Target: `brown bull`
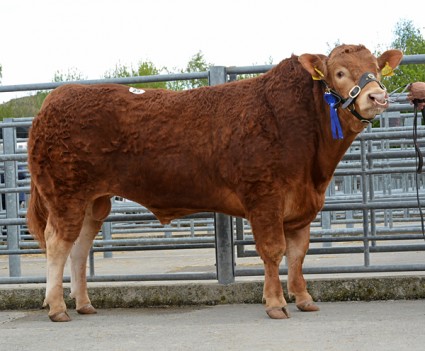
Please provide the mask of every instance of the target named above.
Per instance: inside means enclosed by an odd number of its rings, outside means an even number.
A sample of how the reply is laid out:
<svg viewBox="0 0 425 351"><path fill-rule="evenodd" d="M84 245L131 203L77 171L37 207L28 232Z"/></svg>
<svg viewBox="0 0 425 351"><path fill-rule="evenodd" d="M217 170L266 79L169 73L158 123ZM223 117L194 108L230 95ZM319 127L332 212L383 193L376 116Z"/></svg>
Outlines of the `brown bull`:
<svg viewBox="0 0 425 351"><path fill-rule="evenodd" d="M264 299L268 316L280 319L288 317L279 274L279 265L284 254L288 262L288 291L295 299L297 307L304 312L318 310L306 288L302 272L302 264L309 245L310 224L324 204L325 191L338 163L358 133L364 129L364 125L388 106L387 93L378 80L382 69L390 70L398 65L402 57L401 51L389 50L376 59L364 46L343 45L333 50L329 56L307 54L286 59L267 73L256 78L215 86L179 92L160 90L134 91L121 85L66 85L56 89L48 96L30 131L29 143L29 167L32 177L30 203L27 216L30 230L46 249L47 261L47 285L44 305L50 307L49 317L54 321L68 321L62 286L63 272L67 257L71 256L71 296L76 299L77 312L85 314L96 313L87 294L86 261L93 240L110 210L110 196L117 195L136 201L151 210L162 223L199 211L214 211L247 218L251 224L257 248L265 267ZM325 90L329 99L327 104L324 98Z"/></svg>

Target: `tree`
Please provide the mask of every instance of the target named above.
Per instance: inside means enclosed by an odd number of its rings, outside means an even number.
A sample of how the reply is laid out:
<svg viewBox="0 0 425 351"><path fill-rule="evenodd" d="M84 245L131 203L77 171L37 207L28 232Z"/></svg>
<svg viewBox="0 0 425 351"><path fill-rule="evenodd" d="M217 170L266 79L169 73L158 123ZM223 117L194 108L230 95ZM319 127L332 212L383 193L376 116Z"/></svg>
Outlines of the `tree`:
<svg viewBox="0 0 425 351"><path fill-rule="evenodd" d="M0 120L5 118L20 117L31 117L35 116L38 112L48 92L44 91L40 91L36 93L36 94L14 99L11 100L0 105Z"/></svg>
<svg viewBox="0 0 425 351"><path fill-rule="evenodd" d="M213 64L207 63L201 50L199 52L192 56L185 69L181 69L176 72L183 73L204 72L208 70ZM192 80L187 80L167 82L167 88L173 90L184 90L196 88L209 85L208 79L194 79ZM165 70L169 73L172 73L167 69ZM176 69L173 70L176 71Z"/></svg>
<svg viewBox="0 0 425 351"><path fill-rule="evenodd" d="M263 73L253 73L249 74L238 74L236 78L236 80L241 80L253 78L260 76ZM264 61L264 65L272 65L274 64L273 59L270 55L268 59L265 63ZM258 63L253 63L252 66L254 66L258 65ZM232 77L229 78L232 80Z"/></svg>
<svg viewBox="0 0 425 351"><path fill-rule="evenodd" d="M396 25L394 32L395 38L391 45L391 48L398 49L402 51L406 55L425 54L425 41L419 29L414 27L413 22L409 20L401 20ZM399 88L403 88L408 84L417 81L425 81L425 72L423 64L411 64L407 65L402 65L395 71L393 76L383 78L383 82L386 86L389 92L391 92Z"/></svg>
<svg viewBox="0 0 425 351"><path fill-rule="evenodd" d="M62 72L58 70L55 73L53 78L53 82L57 82L74 81L83 80L87 79L87 76L86 76L76 68L72 67L73 68L68 68L68 72Z"/></svg>
<svg viewBox="0 0 425 351"><path fill-rule="evenodd" d="M157 75L161 73L162 69L157 68L151 61L140 61L137 69L120 64L116 64L115 69L105 72L104 78L119 78L140 76L144 76ZM139 88L159 88L166 89L166 82L153 82L151 83L146 83L132 84L130 85Z"/></svg>

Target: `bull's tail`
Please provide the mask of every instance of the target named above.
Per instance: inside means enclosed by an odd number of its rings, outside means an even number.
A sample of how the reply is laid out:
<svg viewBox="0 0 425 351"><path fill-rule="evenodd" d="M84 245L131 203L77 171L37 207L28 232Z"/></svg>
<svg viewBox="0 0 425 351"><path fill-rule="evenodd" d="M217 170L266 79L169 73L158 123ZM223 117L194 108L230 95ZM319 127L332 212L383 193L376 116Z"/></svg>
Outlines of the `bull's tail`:
<svg viewBox="0 0 425 351"><path fill-rule="evenodd" d="M46 244L45 241L44 232L46 227L48 215L48 211L46 207L43 202L43 200L39 193L37 187L31 179L31 189L28 209L27 210L27 220L28 228L30 232L39 242L41 247L45 248Z"/></svg>

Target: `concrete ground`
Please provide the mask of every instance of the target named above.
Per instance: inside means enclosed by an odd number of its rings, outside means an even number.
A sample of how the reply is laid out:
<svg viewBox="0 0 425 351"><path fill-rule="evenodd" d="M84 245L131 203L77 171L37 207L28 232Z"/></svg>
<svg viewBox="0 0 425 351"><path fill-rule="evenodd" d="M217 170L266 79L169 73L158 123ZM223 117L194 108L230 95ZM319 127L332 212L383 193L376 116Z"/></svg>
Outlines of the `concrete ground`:
<svg viewBox="0 0 425 351"><path fill-rule="evenodd" d="M211 306L152 308L100 309L96 315L83 316L70 311L72 321L68 323L51 323L45 310L18 311L0 311L0 349L5 351L86 350L94 351L169 350L262 350L309 351L328 350L347 351L362 350L381 351L402 350L416 351L424 350L425 336L423 329L425 322L425 300L420 300L407 301L365 302L336 302L319 304L321 311L314 313L305 313L297 311L294 305L290 305L291 318L287 320L272 320L268 318L260 304L236 304Z"/></svg>
<svg viewBox="0 0 425 351"><path fill-rule="evenodd" d="M89 283L89 294L99 314L87 316L78 315L72 307L72 301L68 300L71 323L51 323L46 310L39 309L43 300L45 284L18 284L0 285L0 351L29 350L109 350L113 351L142 350L294 350L363 350L381 351L423 350L425 343L425 276L424 272L368 273L306 276L310 291L322 311L315 313L300 313L291 302L289 307L292 317L288 320L269 320L261 304L262 277L238 277L235 284L224 286L215 281L139 282ZM195 272L215 272L215 251L207 249L152 252L132 252L114 253L114 259L104 258L102 254L95 254L95 274L129 274ZM306 257L305 266L362 265L363 255L322 255ZM425 263L425 252L373 254L371 264L390 264ZM21 258L23 276L45 276L45 259L43 255L28 255ZM238 268L255 268L263 266L258 257L236 259ZM5 257L0 257L0 277L8 277L8 264Z"/></svg>

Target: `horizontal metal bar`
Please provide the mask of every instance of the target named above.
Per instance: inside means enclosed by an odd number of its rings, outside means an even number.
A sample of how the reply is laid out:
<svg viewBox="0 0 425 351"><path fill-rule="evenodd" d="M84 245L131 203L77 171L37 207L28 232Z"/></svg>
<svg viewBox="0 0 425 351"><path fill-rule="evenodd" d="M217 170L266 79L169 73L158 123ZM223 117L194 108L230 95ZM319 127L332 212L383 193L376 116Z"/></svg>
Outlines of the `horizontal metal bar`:
<svg viewBox="0 0 425 351"><path fill-rule="evenodd" d="M0 154L0 162L11 161L27 161L27 154Z"/></svg>
<svg viewBox="0 0 425 351"><path fill-rule="evenodd" d="M215 248L215 243L208 244L210 243L201 243L197 244L195 243L193 244L167 244L161 245L127 246L103 247L93 247L91 250L94 252L110 252L115 251L119 252L138 251L164 250L190 249L200 249Z"/></svg>
<svg viewBox="0 0 425 351"><path fill-rule="evenodd" d="M377 241L375 242L384 241L397 241L401 240L405 241L414 240L425 240L425 238L422 234L410 235L406 234L398 235L380 235L364 237L363 235L363 228L359 228L359 236L330 236L314 237L313 232L310 238L310 243L320 243L331 242L335 243L342 242L362 242L366 240L370 242ZM245 239L237 240L233 241L235 245L255 245L255 239L246 237ZM332 235L331 231L330 233L322 234L320 235ZM387 246L390 247L396 247L395 245L393 246ZM339 230L333 230L337 232Z"/></svg>
<svg viewBox="0 0 425 351"><path fill-rule="evenodd" d="M172 244L150 245L126 246L92 247L91 252L119 252L140 251L163 250L192 249L206 249L215 247L214 243L184 243L180 244ZM397 252L420 251L425 251L425 244L405 244L403 245L392 245L374 246L368 248L371 253L380 252ZM307 253L309 255L328 254L364 253L364 246L351 246L349 247L334 247L314 248L310 248ZM24 250L0 250L0 255L37 254L43 253L43 250L35 249L30 249ZM236 240L234 245L239 245L243 244L248 245L254 245L256 242L249 240ZM357 240L343 240L346 241L356 241L361 242L363 238L357 238ZM323 242L317 240L314 242ZM372 239L368 241L375 241Z"/></svg>
<svg viewBox="0 0 425 351"><path fill-rule="evenodd" d="M217 276L215 272L198 272L194 273L188 272L183 273L175 273L132 275L105 275L87 276L87 282L109 282L132 281L155 281L168 280L172 281L187 280L216 280ZM322 267L303 267L303 274L324 274L347 273L373 273L394 272L425 271L425 265L421 265L385 265L363 266L344 266ZM41 276L37 277L0 277L0 284L18 284L41 283L46 283L46 278ZM248 276L264 276L264 268L240 268L236 265L235 270L235 275L239 277ZM287 275L288 269L283 267L279 269L279 274L283 275ZM65 275L63 282L70 283L70 277Z"/></svg>
<svg viewBox="0 0 425 351"><path fill-rule="evenodd" d="M366 204L360 203L335 203L331 204L326 202L323 208L322 211L327 211L350 210L357 210L380 209L384 209L413 208L417 208L418 204L416 201L395 201L393 200L385 202L383 201L378 202L372 201ZM421 198L421 202L425 200Z"/></svg>
<svg viewBox="0 0 425 351"><path fill-rule="evenodd" d="M412 166L412 168L386 168L370 169L365 171L359 170L361 169L356 170L352 169L339 170L337 169L334 174L334 176L354 176L364 174L368 175L391 174L413 174L417 171L416 170L415 166Z"/></svg>
<svg viewBox="0 0 425 351"><path fill-rule="evenodd" d="M11 193L29 193L30 191L30 187L29 186L27 187L6 188L1 188L0 186L0 194Z"/></svg>
<svg viewBox="0 0 425 351"><path fill-rule="evenodd" d="M112 215L108 216L105 220L106 222L110 222L133 221L154 220L159 220L152 214L127 214L123 215ZM201 213L197 213L187 216L181 218L183 219L206 218L213 218L213 213L207 212L199 212Z"/></svg>
<svg viewBox="0 0 425 351"><path fill-rule="evenodd" d="M381 131L367 132L361 133L357 136L356 140L385 140L402 139L406 139L406 141L410 141L412 144L412 134L413 130L411 126L408 130L406 127L403 131ZM425 137L425 129L418 126L418 137Z"/></svg>
<svg viewBox="0 0 425 351"><path fill-rule="evenodd" d="M268 71L274 67L276 65L259 65L257 66L253 66L233 67L227 67L226 70L227 74L253 74L264 73Z"/></svg>
<svg viewBox="0 0 425 351"><path fill-rule="evenodd" d="M215 272L187 272L183 273L163 273L153 274L131 275L105 275L87 276L87 282L109 282L132 281L159 281L166 280L170 281L191 280L216 280L217 276ZM46 283L46 278L40 276L36 277L26 276L22 277L0 277L0 284L19 284L42 283ZM70 277L68 276L63 277L63 283L70 283Z"/></svg>
<svg viewBox="0 0 425 351"><path fill-rule="evenodd" d="M24 218L0 218L0 225L6 226L13 225L25 225L26 223L26 219Z"/></svg>
<svg viewBox="0 0 425 351"><path fill-rule="evenodd" d="M336 247L310 248L307 252L308 255L333 254L342 254L351 253L349 254L358 253L364 253L364 246L360 246L356 247L352 246L350 247ZM385 252L402 252L421 251L425 251L425 244L410 245L406 245L376 246L370 246L368 249L370 253Z"/></svg>
<svg viewBox="0 0 425 351"><path fill-rule="evenodd" d="M386 112L401 111L413 111L413 105L407 104L396 104L390 103L389 107L386 110Z"/></svg>
<svg viewBox="0 0 425 351"><path fill-rule="evenodd" d="M414 55L404 55L400 63L401 64L424 64L425 62L425 54L416 54Z"/></svg>
<svg viewBox="0 0 425 351"><path fill-rule="evenodd" d="M349 266L315 267L303 267L303 274L325 274L348 273L372 273L395 272L421 271L425 271L425 264L419 264L417 265L384 265L362 266ZM242 268L235 267L235 276L264 276L264 268ZM279 268L279 274L284 275L288 274L288 268Z"/></svg>
<svg viewBox="0 0 425 351"><path fill-rule="evenodd" d="M84 80L61 82L55 82L30 84L10 85L0 86L0 92L28 91L45 90L51 90L63 85L74 84L82 84L86 85L115 83L116 84L135 84L144 83L161 82L185 80L200 79L208 79L208 72L193 72L191 73L165 74L158 75L115 78L111 78L88 80Z"/></svg>
<svg viewBox="0 0 425 351"><path fill-rule="evenodd" d="M208 78L208 71L202 72L181 73L173 74L165 74L146 76L127 77L119 78L109 78L89 80L83 80L63 82L54 82L30 84L8 85L0 86L0 92L28 91L45 90L50 90L63 85L70 84L103 84L107 83L124 84L132 84L158 82L175 81L181 80L202 79ZM227 74L243 74L262 73L271 69L275 65L260 65L256 66L234 67L226 67ZM400 64L413 64L424 63L425 59L425 55L405 55Z"/></svg>
<svg viewBox="0 0 425 351"><path fill-rule="evenodd" d="M26 117L28 118L22 117L22 119L28 119L25 121L12 121L14 122L6 121L1 121L0 124L0 128L5 128L10 127L14 128L23 127L30 127L32 124L33 117Z"/></svg>
<svg viewBox="0 0 425 351"><path fill-rule="evenodd" d="M45 251L40 249L20 249L16 250L0 249L0 255L14 255L33 254L41 254L45 253Z"/></svg>
<svg viewBox="0 0 425 351"><path fill-rule="evenodd" d="M311 248L307 251L307 255L317 255L340 254L364 254L364 246L352 246L350 247L333 247ZM425 251L425 244L409 245L400 245L370 246L368 249L370 253L395 252L404 252L421 251ZM243 256L246 257L255 257L259 254L254 250L245 250Z"/></svg>
<svg viewBox="0 0 425 351"><path fill-rule="evenodd" d="M94 247L101 247L107 245L156 245L159 243L163 245L176 244L201 244L210 243L214 244L214 237L213 236L209 237L196 237L166 238L149 238L127 239L122 239L100 240L96 240L92 243Z"/></svg>

